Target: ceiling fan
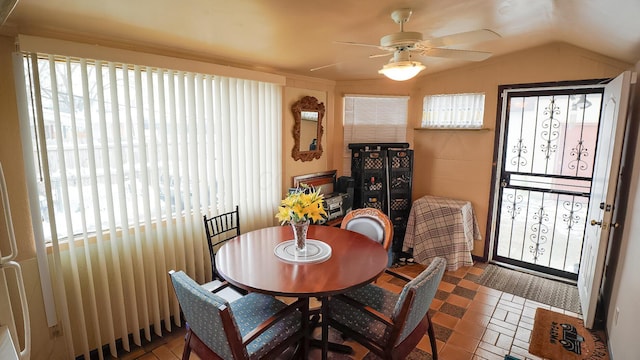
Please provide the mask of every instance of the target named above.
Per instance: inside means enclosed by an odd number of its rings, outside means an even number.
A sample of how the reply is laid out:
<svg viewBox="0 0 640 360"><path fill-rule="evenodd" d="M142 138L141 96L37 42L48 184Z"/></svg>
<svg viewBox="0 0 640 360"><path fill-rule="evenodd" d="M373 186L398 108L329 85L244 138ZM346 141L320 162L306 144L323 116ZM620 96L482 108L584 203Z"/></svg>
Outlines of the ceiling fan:
<svg viewBox="0 0 640 360"><path fill-rule="evenodd" d="M483 29L453 34L441 37L423 40L422 33L404 31L404 25L409 19L413 10L409 8L394 10L391 15L392 20L400 25L400 31L383 36L380 40L380 45L352 42L344 42L336 41L336 43L348 45L374 47L388 52L387 53L371 55L370 58L389 56L393 55L392 59L378 72L392 79L400 81L412 78L426 67L420 62L412 59L414 55L423 56L448 58L471 61L482 61L493 55L489 52L456 49L446 48L449 46L461 44L485 41L500 38L499 34L487 29ZM311 69L312 72L337 64L333 64Z"/></svg>

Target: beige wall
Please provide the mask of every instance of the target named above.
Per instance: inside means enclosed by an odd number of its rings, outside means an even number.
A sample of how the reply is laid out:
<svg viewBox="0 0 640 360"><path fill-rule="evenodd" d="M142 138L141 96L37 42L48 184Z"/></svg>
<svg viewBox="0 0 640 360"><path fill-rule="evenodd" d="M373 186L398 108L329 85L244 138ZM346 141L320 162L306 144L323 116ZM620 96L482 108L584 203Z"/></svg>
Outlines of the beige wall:
<svg viewBox="0 0 640 360"><path fill-rule="evenodd" d="M499 85L613 77L632 66L567 44L555 43L502 56L453 70L423 76L411 81L408 89L386 79L357 83L337 83L336 97L349 93L368 94L410 95L408 138L414 149L415 156L414 165L413 194L414 199L427 195L441 196L467 200L473 203L482 233L485 238L493 165L493 151ZM481 92L486 94L484 125L488 130L475 131L465 130L446 131L442 130L412 130L420 126L422 99L427 94L462 93ZM484 239L474 244L473 255L483 256ZM336 123L341 123L341 110L336 109Z"/></svg>
<svg viewBox="0 0 640 360"><path fill-rule="evenodd" d="M504 84L609 77L617 75L629 65L564 44L553 44L492 59L488 61L459 69L426 76L402 83L384 79L367 81L335 83L330 81L288 75L283 93L282 156L283 167L282 188L284 193L291 184L291 176L333 169L341 171L342 157L342 95L347 94L371 94L410 95L408 140L415 150L414 198L427 194L439 195L471 200L475 206L483 233L486 224L492 163L497 94L497 85ZM0 156L7 179L16 235L19 240L20 257L28 290L33 336L33 359L64 358L64 345L60 338L50 339L46 323L33 243L32 232L28 222L29 213L19 132L10 56L14 45L13 39L0 36ZM448 92L485 92L487 96L485 124L491 131L412 131L413 127L419 125L422 95ZM290 109L291 104L306 95L315 96L326 105L323 145L325 152L321 158L308 162L295 161L291 158L293 118ZM483 242L475 244L474 254L481 255ZM0 236L6 236L5 228L0 228Z"/></svg>

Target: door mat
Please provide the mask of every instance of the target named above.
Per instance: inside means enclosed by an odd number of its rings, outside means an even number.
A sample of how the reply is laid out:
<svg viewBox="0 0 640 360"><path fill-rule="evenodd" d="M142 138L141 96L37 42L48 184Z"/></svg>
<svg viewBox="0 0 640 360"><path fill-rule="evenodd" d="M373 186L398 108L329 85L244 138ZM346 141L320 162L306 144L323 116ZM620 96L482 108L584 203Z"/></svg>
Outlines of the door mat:
<svg viewBox="0 0 640 360"><path fill-rule="evenodd" d="M490 264L489 264L476 282L481 285L512 294L521 297L570 311L581 315L581 310L578 291L576 286L553 280L548 279L522 272Z"/></svg>
<svg viewBox="0 0 640 360"><path fill-rule="evenodd" d="M536 309L534 324L529 349L531 354L549 359L576 360L609 360L608 352L604 337L602 332L592 331L584 328L582 320L574 317L541 308Z"/></svg>

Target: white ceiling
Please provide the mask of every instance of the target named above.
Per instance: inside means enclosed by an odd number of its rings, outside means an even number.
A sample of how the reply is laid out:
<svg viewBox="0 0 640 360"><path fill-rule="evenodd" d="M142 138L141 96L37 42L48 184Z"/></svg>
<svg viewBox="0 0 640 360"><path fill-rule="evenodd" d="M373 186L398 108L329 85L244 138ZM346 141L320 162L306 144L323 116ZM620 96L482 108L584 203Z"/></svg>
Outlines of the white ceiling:
<svg viewBox="0 0 640 360"><path fill-rule="evenodd" d="M466 31L487 28L499 33L502 38L481 43L457 46L458 49L470 49L493 52L495 56L551 42L562 41L630 63L640 61L640 0L338 0L80 0L20 0L0 31L4 34L26 34L71 37L168 50L193 56L213 59L222 64L233 64L260 70L285 72L336 80L372 79L382 77L376 72L389 58L368 59L369 55L383 52L375 48L352 46L333 43L339 41L379 44L380 36L399 31L399 26L391 20L390 14L394 9L408 7L413 8L413 15L404 30L422 32L425 39ZM427 73L467 64L463 61L421 57ZM339 64L311 73L312 68L335 63Z"/></svg>

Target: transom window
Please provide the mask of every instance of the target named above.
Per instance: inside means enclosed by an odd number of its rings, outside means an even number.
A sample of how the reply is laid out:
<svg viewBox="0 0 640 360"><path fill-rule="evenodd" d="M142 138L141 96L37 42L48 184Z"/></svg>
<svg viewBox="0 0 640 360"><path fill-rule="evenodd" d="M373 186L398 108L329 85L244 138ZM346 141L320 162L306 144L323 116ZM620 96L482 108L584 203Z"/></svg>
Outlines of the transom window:
<svg viewBox="0 0 640 360"><path fill-rule="evenodd" d="M424 128L449 128L453 129L460 128L481 128L483 124L484 108L485 97L484 93L466 93L464 94L446 94L425 96L423 102L423 113L421 126Z"/></svg>

